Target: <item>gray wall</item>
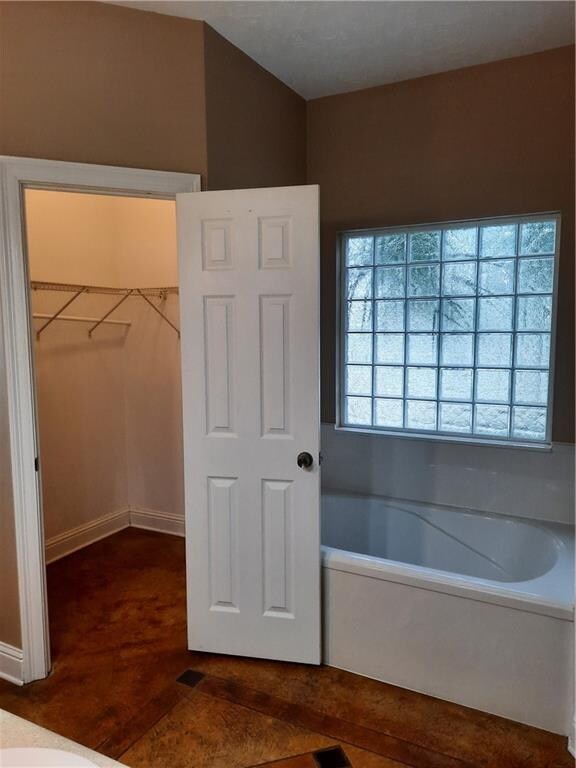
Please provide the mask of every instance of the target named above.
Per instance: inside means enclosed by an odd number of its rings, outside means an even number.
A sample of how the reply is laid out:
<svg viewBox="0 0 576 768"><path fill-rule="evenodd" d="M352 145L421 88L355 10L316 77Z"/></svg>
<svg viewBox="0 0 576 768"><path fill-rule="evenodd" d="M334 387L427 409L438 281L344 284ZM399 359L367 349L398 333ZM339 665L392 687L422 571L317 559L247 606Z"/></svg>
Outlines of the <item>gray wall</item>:
<svg viewBox="0 0 576 768"><path fill-rule="evenodd" d="M324 489L386 496L390 497L574 525L574 445L555 443L550 451L527 448L517 448L395 437L337 430L330 424L322 424L322 483Z"/></svg>

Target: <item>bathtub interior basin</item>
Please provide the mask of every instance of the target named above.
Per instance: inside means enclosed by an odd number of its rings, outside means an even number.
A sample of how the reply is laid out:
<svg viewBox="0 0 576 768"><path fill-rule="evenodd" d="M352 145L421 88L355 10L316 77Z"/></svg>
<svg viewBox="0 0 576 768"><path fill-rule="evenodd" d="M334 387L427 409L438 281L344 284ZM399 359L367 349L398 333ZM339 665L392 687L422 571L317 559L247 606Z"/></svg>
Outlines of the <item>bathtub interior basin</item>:
<svg viewBox="0 0 576 768"><path fill-rule="evenodd" d="M533 579L550 570L558 557L559 542L549 532L532 523L491 515L371 497L358 497L342 494L329 494L323 497L322 543L332 548L349 550L362 554L475 577L505 582L517 582Z"/></svg>
<svg viewBox="0 0 576 768"><path fill-rule="evenodd" d="M522 519L379 497L336 492L329 492L322 495L322 540L325 564L330 551L333 561L367 564L373 570L420 573L426 578L452 579L471 588L484 588L493 593L512 593L527 599L560 606L564 611L572 611L574 602L573 572L574 552L574 531L567 525L534 522Z"/></svg>

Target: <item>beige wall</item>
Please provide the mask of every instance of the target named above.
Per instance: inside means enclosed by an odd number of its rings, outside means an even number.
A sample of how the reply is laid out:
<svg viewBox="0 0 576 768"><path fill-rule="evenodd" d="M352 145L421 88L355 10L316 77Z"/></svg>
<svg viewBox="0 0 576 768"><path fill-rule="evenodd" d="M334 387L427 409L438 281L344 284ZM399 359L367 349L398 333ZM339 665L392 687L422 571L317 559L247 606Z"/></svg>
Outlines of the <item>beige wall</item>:
<svg viewBox="0 0 576 768"><path fill-rule="evenodd" d="M565 48L341 95L314 100L308 103L308 182L321 184L322 256L322 420L333 423L335 414L335 364L336 232L347 228L398 225L557 210L563 212L558 313L558 345L555 387L554 440L574 441L574 48Z"/></svg>
<svg viewBox="0 0 576 768"><path fill-rule="evenodd" d="M87 338L87 324L54 322L34 344L45 537L49 539L105 515L128 507L125 404L125 346L129 332L122 326L102 326L91 341ZM65 313L100 317L117 297L95 295L81 298ZM54 312L70 294L42 292L33 293L32 304L34 312ZM128 313L118 310L118 317L125 318ZM37 329L45 321L37 320L33 322Z"/></svg>
<svg viewBox="0 0 576 768"><path fill-rule="evenodd" d="M114 202L114 213L115 221L114 232L116 263L116 278L119 285L133 287L178 286L176 211L175 201L150 201L132 198L112 198Z"/></svg>
<svg viewBox="0 0 576 768"><path fill-rule="evenodd" d="M32 279L38 281L130 287L176 286L178 282L176 252L176 230L175 203L171 201L35 190L26 190L26 213L29 268Z"/></svg>
<svg viewBox="0 0 576 768"><path fill-rule="evenodd" d="M77 284L90 283L96 285L116 284L114 224L114 198L98 195L82 195L70 193L33 190L25 190L26 237L28 248L29 275L33 281L66 282Z"/></svg>
<svg viewBox="0 0 576 768"><path fill-rule="evenodd" d="M184 515L184 500L182 415L180 343L176 334L144 303L135 301L131 308L132 325L126 347L126 447L128 459L128 493L131 507L148 509L180 515ZM177 296L168 296L161 309L179 327L179 304Z"/></svg>

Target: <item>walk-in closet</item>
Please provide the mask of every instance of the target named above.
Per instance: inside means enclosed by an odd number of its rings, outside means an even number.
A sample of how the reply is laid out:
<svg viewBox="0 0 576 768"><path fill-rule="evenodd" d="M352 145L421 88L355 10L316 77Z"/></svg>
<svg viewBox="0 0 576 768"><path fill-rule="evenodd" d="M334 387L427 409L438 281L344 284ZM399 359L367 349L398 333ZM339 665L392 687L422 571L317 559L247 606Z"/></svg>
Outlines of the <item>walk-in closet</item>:
<svg viewBox="0 0 576 768"><path fill-rule="evenodd" d="M30 189L26 191L25 206L31 313L33 318L36 383L46 559L50 562L129 524L183 534L182 434L175 201Z"/></svg>

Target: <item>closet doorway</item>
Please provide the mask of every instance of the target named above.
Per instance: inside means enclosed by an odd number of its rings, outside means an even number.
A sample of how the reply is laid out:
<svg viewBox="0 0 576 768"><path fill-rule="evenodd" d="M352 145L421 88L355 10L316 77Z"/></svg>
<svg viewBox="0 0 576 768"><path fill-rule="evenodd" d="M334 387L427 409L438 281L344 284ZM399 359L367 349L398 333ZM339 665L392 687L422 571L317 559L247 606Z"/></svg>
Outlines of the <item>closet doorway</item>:
<svg viewBox="0 0 576 768"><path fill-rule="evenodd" d="M130 525L184 536L184 519L179 311L175 200L35 189L26 189L24 202L39 440L40 469L46 561L47 565Z"/></svg>

